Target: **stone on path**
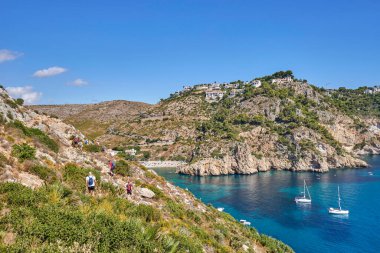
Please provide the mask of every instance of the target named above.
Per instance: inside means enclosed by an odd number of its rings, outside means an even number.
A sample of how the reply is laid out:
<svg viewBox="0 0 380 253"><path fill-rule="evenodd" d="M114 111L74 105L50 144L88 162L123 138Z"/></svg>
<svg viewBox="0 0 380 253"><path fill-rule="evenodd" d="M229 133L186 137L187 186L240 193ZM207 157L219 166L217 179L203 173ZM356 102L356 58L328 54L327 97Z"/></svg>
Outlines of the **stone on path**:
<svg viewBox="0 0 380 253"><path fill-rule="evenodd" d="M141 196L147 198L153 198L155 195L155 193L147 188L141 188L139 191Z"/></svg>

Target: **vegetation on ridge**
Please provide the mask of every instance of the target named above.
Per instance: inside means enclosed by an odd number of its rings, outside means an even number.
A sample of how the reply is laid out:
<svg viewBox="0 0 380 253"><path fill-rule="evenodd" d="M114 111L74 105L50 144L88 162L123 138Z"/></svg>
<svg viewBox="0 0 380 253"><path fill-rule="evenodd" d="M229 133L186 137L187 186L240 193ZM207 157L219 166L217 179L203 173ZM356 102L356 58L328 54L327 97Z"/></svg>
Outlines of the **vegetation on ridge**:
<svg viewBox="0 0 380 253"><path fill-rule="evenodd" d="M0 228L3 239L0 243L0 249L5 251L22 252L31 250L38 252L111 252L129 251L136 252L201 252L204 246L208 245L219 252L238 252L248 239L261 244L270 252L293 252L289 247L271 238L257 233L253 228L249 228L237 223L231 216L221 213L210 207L206 214L189 210L180 204L168 198L164 198L165 207L161 209L151 206L140 204L134 204L127 199L123 198L123 190L102 182L99 189L101 196L95 197L88 196L84 193L83 178L91 170L100 180L100 175L95 170L80 168L73 164L69 164L61 171L57 171L55 175L50 177L58 179L37 190L32 190L17 183L0 183L0 189L1 209L4 214L0 218ZM40 168L35 169L39 175L44 174Z"/></svg>

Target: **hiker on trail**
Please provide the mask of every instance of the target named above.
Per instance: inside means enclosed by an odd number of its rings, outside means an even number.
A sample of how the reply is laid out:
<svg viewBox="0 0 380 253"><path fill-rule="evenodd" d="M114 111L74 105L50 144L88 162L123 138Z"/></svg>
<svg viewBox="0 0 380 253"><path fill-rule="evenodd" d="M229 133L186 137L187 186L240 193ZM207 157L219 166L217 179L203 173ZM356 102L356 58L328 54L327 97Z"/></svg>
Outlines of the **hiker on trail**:
<svg viewBox="0 0 380 253"><path fill-rule="evenodd" d="M112 172L113 174L116 167L116 161L114 160L112 160Z"/></svg>
<svg viewBox="0 0 380 253"><path fill-rule="evenodd" d="M78 137L74 137L72 141L72 146L75 147L76 147L79 141L79 138Z"/></svg>
<svg viewBox="0 0 380 253"><path fill-rule="evenodd" d="M114 175L114 171L113 173L114 167L114 162L110 160L109 160L108 164L110 171L109 173L112 177Z"/></svg>
<svg viewBox="0 0 380 253"><path fill-rule="evenodd" d="M129 180L128 183L127 182L126 187L127 195L132 195L132 184Z"/></svg>
<svg viewBox="0 0 380 253"><path fill-rule="evenodd" d="M93 176L92 172L89 172L89 174L86 178L86 184L88 191L91 195L93 195L95 191L95 184L96 180L95 176Z"/></svg>

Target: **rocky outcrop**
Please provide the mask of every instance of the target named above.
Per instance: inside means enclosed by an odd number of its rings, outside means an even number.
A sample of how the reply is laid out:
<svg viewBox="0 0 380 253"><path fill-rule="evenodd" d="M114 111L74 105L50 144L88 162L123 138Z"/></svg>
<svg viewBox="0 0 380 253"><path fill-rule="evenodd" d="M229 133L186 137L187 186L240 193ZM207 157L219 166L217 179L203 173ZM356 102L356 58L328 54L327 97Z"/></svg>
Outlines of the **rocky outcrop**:
<svg viewBox="0 0 380 253"><path fill-rule="evenodd" d="M154 198L155 194L155 193L147 188L141 188L137 190L142 197L147 198Z"/></svg>
<svg viewBox="0 0 380 253"><path fill-rule="evenodd" d="M301 127L293 131L293 140L298 151L296 157L291 156L285 147L276 147L276 143L277 139L272 136L264 137L271 134L260 127L259 127L247 133L240 134L245 137L245 142L236 143L230 147L231 153L226 154L223 158L206 158L177 169L177 173L203 176L209 175L246 174L251 174L271 170L311 171L320 172L326 172L332 168L357 167L364 167L368 166L366 162L357 157L349 153L345 153L340 156L333 147L321 141L321 137L316 133L307 128ZM314 145L306 149L302 147L302 142L306 140ZM258 147L254 144L260 139L265 139L266 141L262 146ZM254 153L260 153L266 155L255 156Z"/></svg>
<svg viewBox="0 0 380 253"><path fill-rule="evenodd" d="M1 169L0 174L0 182L16 182L33 189L41 187L44 183L44 181L37 176L27 173L28 172L19 171L15 169L8 165L5 166L5 167Z"/></svg>

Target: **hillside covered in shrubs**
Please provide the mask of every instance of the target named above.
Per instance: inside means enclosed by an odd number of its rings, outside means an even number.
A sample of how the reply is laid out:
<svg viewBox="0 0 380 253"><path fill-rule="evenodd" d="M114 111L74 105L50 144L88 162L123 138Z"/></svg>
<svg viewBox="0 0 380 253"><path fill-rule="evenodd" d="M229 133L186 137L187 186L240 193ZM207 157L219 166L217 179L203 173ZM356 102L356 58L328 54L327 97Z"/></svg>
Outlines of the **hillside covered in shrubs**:
<svg viewBox="0 0 380 253"><path fill-rule="evenodd" d="M107 164L111 157L95 144L83 148L73 145L73 138L87 138L73 127L55 118L33 112L18 104L13 107L14 102L2 88L0 94L0 112L1 116L0 137L0 251L5 252L292 252L291 248L272 238L258 233L254 228L242 225L231 216L201 202L190 193L167 182L153 171L149 170L135 162L117 156L115 176L109 175ZM96 191L91 195L86 191L85 177L91 172L96 178ZM128 181L133 183L133 195L126 195L125 186Z"/></svg>

